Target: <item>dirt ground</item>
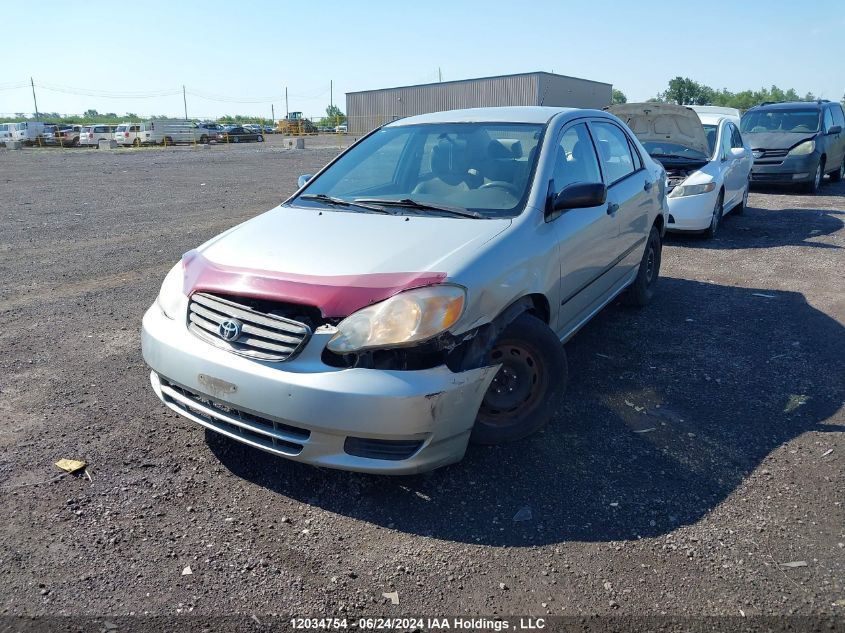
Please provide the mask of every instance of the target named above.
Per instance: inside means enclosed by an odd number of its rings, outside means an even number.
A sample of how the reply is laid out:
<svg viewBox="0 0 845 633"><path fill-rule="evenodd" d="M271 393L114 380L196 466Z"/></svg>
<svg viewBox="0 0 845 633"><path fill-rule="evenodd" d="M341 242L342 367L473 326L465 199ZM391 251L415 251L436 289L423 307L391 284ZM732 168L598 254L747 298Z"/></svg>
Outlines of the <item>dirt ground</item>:
<svg viewBox="0 0 845 633"><path fill-rule="evenodd" d="M746 215L727 217L715 242L688 235L668 238L657 299L642 312L613 303L567 345L571 377L565 405L545 432L509 447L471 448L463 462L422 476L391 478L318 470L232 444L171 413L154 397L140 353L139 324L169 267L183 254L226 228L275 206L295 189L297 175L319 169L350 139L329 136L296 151L281 148L281 139L235 147L103 150L0 150L0 557L0 615L382 615L731 615L845 615L845 256L845 184L826 184L817 196L778 191L752 193ZM86 459L90 477L57 477L56 459ZM397 592L398 606L382 595Z"/></svg>

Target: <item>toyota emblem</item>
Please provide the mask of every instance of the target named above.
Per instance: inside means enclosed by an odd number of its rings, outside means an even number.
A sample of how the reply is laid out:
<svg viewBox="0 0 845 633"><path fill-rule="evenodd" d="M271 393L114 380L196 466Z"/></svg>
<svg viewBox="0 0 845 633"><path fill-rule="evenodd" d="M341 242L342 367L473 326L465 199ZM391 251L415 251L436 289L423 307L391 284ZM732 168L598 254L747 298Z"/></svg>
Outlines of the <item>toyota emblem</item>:
<svg viewBox="0 0 845 633"><path fill-rule="evenodd" d="M218 331L219 336L224 340L230 342L236 340L241 334L242 325L238 320L228 319L219 324Z"/></svg>

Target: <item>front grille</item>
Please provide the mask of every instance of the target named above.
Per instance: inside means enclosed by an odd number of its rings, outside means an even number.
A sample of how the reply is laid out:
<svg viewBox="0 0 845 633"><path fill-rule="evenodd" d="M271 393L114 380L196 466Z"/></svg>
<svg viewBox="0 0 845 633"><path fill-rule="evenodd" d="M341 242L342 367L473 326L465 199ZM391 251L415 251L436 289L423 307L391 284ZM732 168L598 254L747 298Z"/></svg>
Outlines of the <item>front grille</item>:
<svg viewBox="0 0 845 633"><path fill-rule="evenodd" d="M311 335L311 328L304 323L269 312L259 311L250 306L218 296L205 293L196 293L191 296L188 310L189 328L193 333L210 343L241 355L265 361L280 362L292 358L304 347ZM227 341L222 338L219 331L220 325L225 321L234 321L239 325L240 333L236 338Z"/></svg>
<svg viewBox="0 0 845 633"><path fill-rule="evenodd" d="M161 390L166 402L191 419L206 427L223 434L270 451L289 456L296 456L302 451L303 445L310 437L310 431L266 418L213 401L202 395L160 378Z"/></svg>
<svg viewBox="0 0 845 633"><path fill-rule="evenodd" d="M344 451L348 454L354 456L375 459L397 461L407 459L417 452L423 444L423 440L382 440L349 436L344 443Z"/></svg>
<svg viewBox="0 0 845 633"><path fill-rule="evenodd" d="M757 149L753 151L755 165L756 164L763 165L778 165L782 164L784 158L788 155L789 151L788 149Z"/></svg>

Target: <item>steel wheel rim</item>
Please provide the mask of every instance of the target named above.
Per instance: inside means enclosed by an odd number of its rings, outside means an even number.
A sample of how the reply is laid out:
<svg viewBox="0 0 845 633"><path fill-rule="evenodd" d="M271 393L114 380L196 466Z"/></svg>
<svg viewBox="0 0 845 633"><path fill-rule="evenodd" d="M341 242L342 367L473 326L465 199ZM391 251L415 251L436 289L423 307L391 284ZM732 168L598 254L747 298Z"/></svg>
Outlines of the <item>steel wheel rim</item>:
<svg viewBox="0 0 845 633"><path fill-rule="evenodd" d="M504 427L512 425L519 412L535 405L541 398L548 380L547 372L540 355L523 342L516 340L507 340L499 343L491 350L488 360L490 364L501 364L501 367L488 388L479 410L479 420L491 426Z"/></svg>
<svg viewBox="0 0 845 633"><path fill-rule="evenodd" d="M820 185L821 181L821 173L822 169L821 164L819 164L816 171L814 181L815 186L817 189Z"/></svg>
<svg viewBox="0 0 845 633"><path fill-rule="evenodd" d="M717 199L717 201L713 213L711 221L711 231L715 234L718 228L721 213L722 201L721 203L721 197Z"/></svg>

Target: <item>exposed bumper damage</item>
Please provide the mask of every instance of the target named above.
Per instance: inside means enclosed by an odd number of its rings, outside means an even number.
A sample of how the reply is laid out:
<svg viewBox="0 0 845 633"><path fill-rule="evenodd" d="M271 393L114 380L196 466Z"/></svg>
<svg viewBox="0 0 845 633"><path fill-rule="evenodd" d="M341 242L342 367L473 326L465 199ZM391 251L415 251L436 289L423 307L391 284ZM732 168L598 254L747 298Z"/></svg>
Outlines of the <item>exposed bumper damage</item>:
<svg viewBox="0 0 845 633"><path fill-rule="evenodd" d="M498 365L454 370L444 364L411 370L333 367L321 359L331 331L316 332L300 355L285 364L260 362L238 356L205 343L189 332L184 322L167 319L154 304L143 319L142 344L144 359L152 369L151 381L156 394L171 409L205 427L239 441L288 458L319 466L374 473L407 474L430 470L462 459L477 412ZM480 365L479 359L472 358L472 364Z"/></svg>

